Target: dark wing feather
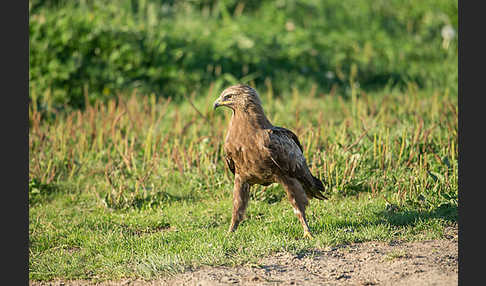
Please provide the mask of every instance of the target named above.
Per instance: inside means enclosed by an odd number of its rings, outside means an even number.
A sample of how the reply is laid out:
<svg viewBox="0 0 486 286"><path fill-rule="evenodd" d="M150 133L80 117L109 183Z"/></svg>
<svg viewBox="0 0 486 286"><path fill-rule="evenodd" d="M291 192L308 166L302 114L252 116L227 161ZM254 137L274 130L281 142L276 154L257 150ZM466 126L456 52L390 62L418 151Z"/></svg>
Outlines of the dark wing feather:
<svg viewBox="0 0 486 286"><path fill-rule="evenodd" d="M308 196L320 199L326 199L320 191L324 191L324 187L321 181L312 175L307 165L303 152L302 146L297 137L293 132L285 128L279 127L274 127L269 130L269 141L267 146L270 151L270 155L272 160L284 174L285 174L298 179L303 186Z"/></svg>
<svg viewBox="0 0 486 286"><path fill-rule="evenodd" d="M233 174L234 176L235 174L235 168L234 163L230 156L226 155L223 157L225 157L225 161L227 166Z"/></svg>
<svg viewBox="0 0 486 286"><path fill-rule="evenodd" d="M301 144L296 134L294 134L291 130L281 127L275 127L275 125L272 129L272 132L280 133L288 137L294 141L297 145L302 153L303 153L303 149Z"/></svg>
<svg viewBox="0 0 486 286"><path fill-rule="evenodd" d="M269 142L267 147L269 148L272 161L283 171L294 177L304 168L306 167L305 159L302 153L302 147L296 135L290 130L280 127L272 127L269 131Z"/></svg>

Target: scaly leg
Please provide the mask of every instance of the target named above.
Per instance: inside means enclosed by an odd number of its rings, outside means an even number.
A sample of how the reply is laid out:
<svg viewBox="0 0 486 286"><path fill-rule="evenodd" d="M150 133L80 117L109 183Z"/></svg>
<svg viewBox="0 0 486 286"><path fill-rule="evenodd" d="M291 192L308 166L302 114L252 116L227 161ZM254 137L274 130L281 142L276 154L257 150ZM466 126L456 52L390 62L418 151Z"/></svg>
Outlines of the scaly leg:
<svg viewBox="0 0 486 286"><path fill-rule="evenodd" d="M248 183L242 181L238 175L235 175L234 185L233 198L233 208L231 224L229 228L228 232L234 232L237 228L239 224L243 219L250 196L249 192L250 186Z"/></svg>
<svg viewBox="0 0 486 286"><path fill-rule="evenodd" d="M312 239L313 237L310 231L305 215L305 209L308 204L308 199L302 186L300 182L295 179L291 178L289 179L285 179L280 182L284 188L287 194L289 200L292 206L293 206L294 212L298 218L304 230L304 238Z"/></svg>

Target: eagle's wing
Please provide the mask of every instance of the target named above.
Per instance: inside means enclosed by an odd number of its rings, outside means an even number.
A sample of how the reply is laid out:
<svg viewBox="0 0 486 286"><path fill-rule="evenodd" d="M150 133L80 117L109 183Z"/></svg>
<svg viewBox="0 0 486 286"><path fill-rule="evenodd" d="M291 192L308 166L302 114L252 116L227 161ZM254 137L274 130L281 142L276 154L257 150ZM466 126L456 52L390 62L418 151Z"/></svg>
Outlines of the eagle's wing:
<svg viewBox="0 0 486 286"><path fill-rule="evenodd" d="M272 160L279 168L281 170L293 177L307 168L307 167L302 147L296 135L291 131L285 128L279 127L273 127L268 130L269 138L269 142L267 143L267 147L270 151L270 155Z"/></svg>
<svg viewBox="0 0 486 286"><path fill-rule="evenodd" d="M268 130L269 140L266 147L269 149L271 159L284 174L299 180L303 186L308 196L323 199L327 198L320 191L324 191L324 187L319 179L312 175L308 167L303 153L302 146L297 136L291 131L285 128L279 127L273 127Z"/></svg>

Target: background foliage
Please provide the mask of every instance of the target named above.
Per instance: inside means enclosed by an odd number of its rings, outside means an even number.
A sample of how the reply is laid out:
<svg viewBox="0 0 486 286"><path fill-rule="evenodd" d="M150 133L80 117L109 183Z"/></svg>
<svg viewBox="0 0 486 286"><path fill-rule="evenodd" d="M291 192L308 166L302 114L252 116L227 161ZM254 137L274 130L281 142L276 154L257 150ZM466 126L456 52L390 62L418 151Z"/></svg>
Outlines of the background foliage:
<svg viewBox="0 0 486 286"><path fill-rule="evenodd" d="M144 94L153 93L157 96L179 98L185 94L203 92L211 83L222 84L253 81L257 88L266 87L265 82L271 82L277 94L295 88L310 90L315 85L320 93L333 88L342 89L345 96L352 87L369 90L391 86L405 87L410 81L421 87L435 87L448 88L453 95L457 93L457 27L457 1L429 0L425 1L351 0L258 1L254 0L154 1L143 0L99 1L29 0L30 52L30 99L35 98L37 103L60 108L85 106L86 101L105 100L123 91L136 88Z"/></svg>

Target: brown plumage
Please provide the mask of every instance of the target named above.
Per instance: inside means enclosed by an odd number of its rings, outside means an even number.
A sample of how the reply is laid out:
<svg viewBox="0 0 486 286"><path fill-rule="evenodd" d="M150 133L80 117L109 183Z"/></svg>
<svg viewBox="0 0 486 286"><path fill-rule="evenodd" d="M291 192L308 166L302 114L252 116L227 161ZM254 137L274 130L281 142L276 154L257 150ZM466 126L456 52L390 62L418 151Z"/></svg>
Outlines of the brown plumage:
<svg viewBox="0 0 486 286"><path fill-rule="evenodd" d="M312 238L305 216L305 209L310 198L327 199L323 194L324 187L321 181L312 175L307 165L303 152L302 146L297 136L290 130L272 125L265 115L259 96L254 89L246 85L235 85L224 90L214 104L214 109L220 106L225 106L231 108L233 112L224 145L225 158L226 164L234 175L233 210L231 223L229 231L234 232L243 218L249 199L249 192L251 185L258 184L266 186L275 183L281 184L285 190L297 216L303 227L305 237Z"/></svg>

